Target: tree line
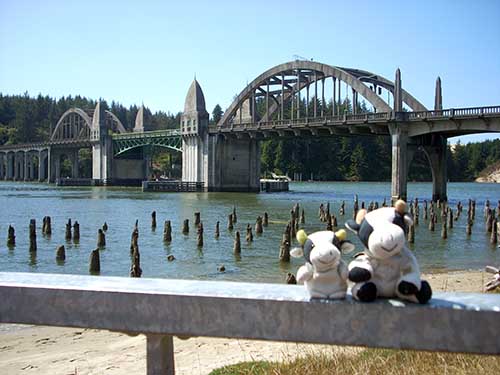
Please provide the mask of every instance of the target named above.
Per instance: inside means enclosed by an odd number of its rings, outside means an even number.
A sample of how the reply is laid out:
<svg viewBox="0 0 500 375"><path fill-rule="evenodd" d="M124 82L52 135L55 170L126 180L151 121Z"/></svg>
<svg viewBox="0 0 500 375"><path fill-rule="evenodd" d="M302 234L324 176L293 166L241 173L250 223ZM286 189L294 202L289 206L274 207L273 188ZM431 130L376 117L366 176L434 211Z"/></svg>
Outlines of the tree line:
<svg viewBox="0 0 500 375"><path fill-rule="evenodd" d="M302 173L303 179L349 181L389 181L391 176L391 146L389 136L344 136L340 137L320 137L276 139L261 141L261 168L263 176L274 173L292 176L296 173ZM31 97L26 93L22 95L4 95L0 94L0 144L9 144L44 141L48 139L51 131L64 112L73 107L85 109L94 109L98 101L79 96L69 96L56 99L41 94L36 97ZM487 168L500 163L500 139L448 146L448 177L450 181L471 181L477 177ZM152 130L179 128L181 114L159 111L153 113L145 106L146 121ZM116 115L127 129L132 130L139 107L135 105L127 107L114 101L109 104L102 99L100 104ZM417 152L410 166L409 179L413 181L430 181L432 177L428 161L422 152ZM300 117L313 113L315 100L317 113L331 114L333 104L331 100L322 107L322 101L313 97L308 103L303 99L299 104ZM167 155L162 151L154 158L164 167L180 162L179 156ZM336 104L336 113L352 113L352 103L347 99ZM216 124L224 114L218 103L213 109L210 124ZM296 116L297 108L289 102L284 107L284 119ZM265 101L261 99L256 101L256 115L262 117L265 113ZM366 102L357 103L357 113L369 112ZM272 115L270 119L278 119L279 111Z"/></svg>
<svg viewBox="0 0 500 375"><path fill-rule="evenodd" d="M45 141L50 137L51 132L65 111L73 107L77 107L86 110L93 110L97 104L96 100L80 96L69 96L56 99L40 94L36 97L31 97L26 93L22 95L4 95L0 94L0 144L10 144ZM174 114L167 112L159 111L152 113L149 108L145 107L145 116L152 130L178 128L180 121L180 113ZM100 99L102 106L116 115L120 120L126 129L132 130L135 124L135 120L139 107L135 105L127 107L114 101L109 104L104 100Z"/></svg>

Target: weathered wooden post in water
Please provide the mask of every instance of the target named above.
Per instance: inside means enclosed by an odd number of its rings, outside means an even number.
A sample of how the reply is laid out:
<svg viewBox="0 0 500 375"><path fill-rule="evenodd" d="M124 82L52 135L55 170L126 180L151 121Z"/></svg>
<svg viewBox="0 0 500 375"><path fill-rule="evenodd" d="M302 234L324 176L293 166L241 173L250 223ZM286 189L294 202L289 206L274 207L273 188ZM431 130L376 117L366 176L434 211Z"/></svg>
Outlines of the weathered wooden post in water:
<svg viewBox="0 0 500 375"><path fill-rule="evenodd" d="M233 208L232 213L233 223L237 223L237 220L236 209L234 205Z"/></svg>
<svg viewBox="0 0 500 375"><path fill-rule="evenodd" d="M269 222L268 215L268 213L266 212L264 212L263 225L265 227L267 227Z"/></svg>
<svg viewBox="0 0 500 375"><path fill-rule="evenodd" d="M344 216L345 214L345 201L342 201L340 208L339 213L340 216Z"/></svg>
<svg viewBox="0 0 500 375"><path fill-rule="evenodd" d="M10 247L14 247L15 245L15 228L10 225L9 224L8 231L7 246Z"/></svg>
<svg viewBox="0 0 500 375"><path fill-rule="evenodd" d="M414 243L415 239L415 225L413 224L411 224L408 229L408 242L410 243Z"/></svg>
<svg viewBox="0 0 500 375"><path fill-rule="evenodd" d="M196 226L197 228L201 221L201 213L199 212L195 212L194 215L194 224L195 228Z"/></svg>
<svg viewBox="0 0 500 375"><path fill-rule="evenodd" d="M51 227L51 217L49 216L47 216L43 218L42 233L43 235L50 236L52 232Z"/></svg>
<svg viewBox="0 0 500 375"><path fill-rule="evenodd" d="M94 274L98 274L100 271L100 258L99 249L96 249L91 252L90 256L89 265L89 273Z"/></svg>
<svg viewBox="0 0 500 375"><path fill-rule="evenodd" d="M163 240L165 242L171 242L172 240L171 231L172 233L171 226L171 222L170 220L166 220L164 223Z"/></svg>
<svg viewBox="0 0 500 375"><path fill-rule="evenodd" d="M153 211L151 214L151 227L153 231L156 229L157 225L156 215L156 211Z"/></svg>
<svg viewBox="0 0 500 375"><path fill-rule="evenodd" d="M216 223L215 233L214 235L216 239L218 239L220 235L220 223L218 220Z"/></svg>
<svg viewBox="0 0 500 375"><path fill-rule="evenodd" d="M304 208L302 208L300 218L300 224L305 224L305 215Z"/></svg>
<svg viewBox="0 0 500 375"><path fill-rule="evenodd" d="M241 248L240 233L239 231L236 231L235 236L233 250L234 254L238 254L238 256L241 252Z"/></svg>
<svg viewBox="0 0 500 375"><path fill-rule="evenodd" d="M138 245L134 250L132 256L132 261L130 273L130 277L140 278L142 274L142 270L140 266L140 255Z"/></svg>
<svg viewBox="0 0 500 375"><path fill-rule="evenodd" d="M263 233L262 219L259 215L256 220L255 228L255 232L258 236L259 235Z"/></svg>
<svg viewBox="0 0 500 375"><path fill-rule="evenodd" d="M290 248L291 244L290 229L290 225L287 225L284 230L283 234L282 235L282 240L280 245L279 260L283 262L289 262L290 260Z"/></svg>
<svg viewBox="0 0 500 375"><path fill-rule="evenodd" d="M80 239L80 229L78 221L75 221L73 225L73 242L78 243Z"/></svg>
<svg viewBox="0 0 500 375"><path fill-rule="evenodd" d="M99 248L104 248L106 245L105 235L102 229L98 229L98 233L97 246Z"/></svg>
<svg viewBox="0 0 500 375"><path fill-rule="evenodd" d="M182 234L187 235L189 232L189 220L187 219L185 219L183 223Z"/></svg>
<svg viewBox="0 0 500 375"><path fill-rule="evenodd" d="M134 249L138 247L138 241L139 233L137 225L137 221L136 223L136 225L134 228L133 233L132 231L130 250L130 254L133 255Z"/></svg>
<svg viewBox="0 0 500 375"><path fill-rule="evenodd" d="M58 247L56 251L56 261L61 262L65 260L65 249L64 245L62 245Z"/></svg>
<svg viewBox="0 0 500 375"><path fill-rule="evenodd" d="M36 234L36 221L35 219L31 219L30 221L29 230L29 241L30 245L29 250L31 252L35 252L37 251Z"/></svg>
<svg viewBox="0 0 500 375"><path fill-rule="evenodd" d="M203 227L203 223L200 221L199 225L198 223L197 236L197 246L198 248L202 248L203 246L203 231L204 231Z"/></svg>
<svg viewBox="0 0 500 375"><path fill-rule="evenodd" d="M291 273L288 273L286 277L286 284L295 285L297 284L297 281L295 275Z"/></svg>
<svg viewBox="0 0 500 375"><path fill-rule="evenodd" d="M65 238L66 241L71 241L72 237L71 228L72 228L71 219L68 219L68 222L66 223Z"/></svg>
<svg viewBox="0 0 500 375"><path fill-rule="evenodd" d="M228 223L227 228L230 232L231 231L234 229L233 222L233 215L232 213L228 215Z"/></svg>
<svg viewBox="0 0 500 375"><path fill-rule="evenodd" d="M247 242L251 242L253 241L253 237L252 228L250 224L247 224L246 233L246 240Z"/></svg>
<svg viewBox="0 0 500 375"><path fill-rule="evenodd" d="M103 231L106 232L107 232L108 228L107 222L104 222L103 226L102 227Z"/></svg>
<svg viewBox="0 0 500 375"><path fill-rule="evenodd" d="M496 218L493 221L492 226L492 230L490 238L490 242L492 245L496 245L498 241L497 236L497 230L498 222Z"/></svg>

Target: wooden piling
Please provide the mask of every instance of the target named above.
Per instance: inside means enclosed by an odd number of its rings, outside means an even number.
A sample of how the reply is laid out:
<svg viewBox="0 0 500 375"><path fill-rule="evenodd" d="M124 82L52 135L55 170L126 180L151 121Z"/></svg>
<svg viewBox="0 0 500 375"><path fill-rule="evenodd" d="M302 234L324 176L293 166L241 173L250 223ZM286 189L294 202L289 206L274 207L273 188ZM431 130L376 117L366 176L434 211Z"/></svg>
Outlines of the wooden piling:
<svg viewBox="0 0 500 375"><path fill-rule="evenodd" d="M266 227L268 226L269 221L268 217L268 213L266 212L264 212L263 221L263 226Z"/></svg>
<svg viewBox="0 0 500 375"><path fill-rule="evenodd" d="M240 232L238 231L236 231L235 236L233 250L234 254L239 254L241 253L241 249Z"/></svg>
<svg viewBox="0 0 500 375"><path fill-rule="evenodd" d="M326 228L327 231L333 231L331 215L329 213L326 218L327 225Z"/></svg>
<svg viewBox="0 0 500 375"><path fill-rule="evenodd" d="M56 260L59 261L64 261L65 259L65 247L66 246L62 245L58 247L56 251Z"/></svg>
<svg viewBox="0 0 500 375"><path fill-rule="evenodd" d="M182 234L186 235L189 234L189 219L185 219L183 223L182 232Z"/></svg>
<svg viewBox="0 0 500 375"><path fill-rule="evenodd" d="M297 282L295 275L291 273L288 273L286 279L286 284L294 285L298 283Z"/></svg>
<svg viewBox="0 0 500 375"><path fill-rule="evenodd" d="M163 240L165 242L171 242L172 240L172 235L171 222L170 220L166 220L164 223Z"/></svg>
<svg viewBox="0 0 500 375"><path fill-rule="evenodd" d="M47 216L43 218L42 234L48 236L49 236L52 234L51 223L51 217L49 216Z"/></svg>
<svg viewBox="0 0 500 375"><path fill-rule="evenodd" d="M89 272L92 274L99 273L100 271L100 258L99 249L96 249L91 252L90 256L89 265Z"/></svg>
<svg viewBox="0 0 500 375"><path fill-rule="evenodd" d="M488 208L486 215L487 215L486 219L486 223L485 225L487 234L492 232L492 226L494 218L493 217L492 210Z"/></svg>
<svg viewBox="0 0 500 375"><path fill-rule="evenodd" d="M80 239L80 229L78 221L75 220L74 224L73 225L73 242L78 243Z"/></svg>
<svg viewBox="0 0 500 375"><path fill-rule="evenodd" d="M155 230L157 226L156 215L156 211L153 211L151 214L151 227L153 231Z"/></svg>
<svg viewBox="0 0 500 375"><path fill-rule="evenodd" d="M140 278L142 274L142 270L140 266L140 254L138 246L136 248L135 246L132 256L130 273L130 277L136 278Z"/></svg>
<svg viewBox="0 0 500 375"><path fill-rule="evenodd" d="M30 221L29 230L29 251L31 252L35 252L37 251L36 234L36 221L35 219L31 219Z"/></svg>
<svg viewBox="0 0 500 375"><path fill-rule="evenodd" d="M216 223L215 234L215 238L218 239L220 235L220 228L219 230L220 223L218 220Z"/></svg>
<svg viewBox="0 0 500 375"><path fill-rule="evenodd" d="M427 200L424 200L424 221L427 221L428 219L428 207Z"/></svg>
<svg viewBox="0 0 500 375"><path fill-rule="evenodd" d="M282 240L280 245L279 260L283 262L289 262L290 260L290 250L291 242L290 229L290 225L287 225L284 230L282 236Z"/></svg>
<svg viewBox="0 0 500 375"><path fill-rule="evenodd" d="M106 245L105 235L102 229L98 229L97 247L100 248L104 248Z"/></svg>
<svg viewBox="0 0 500 375"><path fill-rule="evenodd" d="M334 229L338 227L338 222L336 217L333 213L331 217L332 228Z"/></svg>
<svg viewBox="0 0 500 375"><path fill-rule="evenodd" d="M233 215L232 213L228 215L228 221L227 228L230 232L231 231L234 229L234 223L233 225L234 221Z"/></svg>
<svg viewBox="0 0 500 375"><path fill-rule="evenodd" d="M415 239L415 228L414 224L413 224L409 226L408 231L408 242L410 243L414 243Z"/></svg>
<svg viewBox="0 0 500 375"><path fill-rule="evenodd" d="M237 218L236 209L234 205L233 207L232 213L233 217L233 223L237 223Z"/></svg>
<svg viewBox="0 0 500 375"><path fill-rule="evenodd" d="M138 243L139 233L137 225L136 225L132 233L131 237L130 254L133 255L134 250L137 246L138 248Z"/></svg>
<svg viewBox="0 0 500 375"><path fill-rule="evenodd" d="M449 229L452 229L453 227L454 220L453 215L453 211L451 207L448 207L448 225Z"/></svg>
<svg viewBox="0 0 500 375"><path fill-rule="evenodd" d="M71 241L72 237L72 228L71 219L68 219L68 222L66 223L65 240L67 241Z"/></svg>
<svg viewBox="0 0 500 375"><path fill-rule="evenodd" d="M106 232L107 232L108 228L107 222L104 222L103 226L102 227L103 231Z"/></svg>
<svg viewBox="0 0 500 375"><path fill-rule="evenodd" d="M447 224L445 219L442 223L441 236L442 239L447 239L448 236L447 231Z"/></svg>
<svg viewBox="0 0 500 375"><path fill-rule="evenodd" d="M252 228L250 224L247 224L246 231L246 240L247 242L251 242L253 241L253 237Z"/></svg>
<svg viewBox="0 0 500 375"><path fill-rule="evenodd" d="M434 217L435 215L432 211L431 213L429 223L429 231L434 231L435 229L435 222Z"/></svg>
<svg viewBox="0 0 500 375"><path fill-rule="evenodd" d="M492 245L496 245L498 241L497 234L497 230L498 222L496 218L494 220L493 218L492 229L490 238L490 242Z"/></svg>
<svg viewBox="0 0 500 375"><path fill-rule="evenodd" d="M259 215L256 220L255 228L255 232L258 236L259 235L263 233L262 220L262 219Z"/></svg>
<svg viewBox="0 0 500 375"><path fill-rule="evenodd" d="M195 212L194 215L194 224L195 228L196 226L197 228L201 221L201 213L199 212Z"/></svg>
<svg viewBox="0 0 500 375"><path fill-rule="evenodd" d="M300 218L300 224L305 224L305 213L303 208L302 207Z"/></svg>
<svg viewBox="0 0 500 375"><path fill-rule="evenodd" d="M200 221L198 225L197 232L197 246L198 248L202 248L203 246L203 231L204 231L203 227L203 223Z"/></svg>
<svg viewBox="0 0 500 375"><path fill-rule="evenodd" d="M339 212L339 215L343 216L344 214L345 216L345 201L342 201Z"/></svg>
<svg viewBox="0 0 500 375"><path fill-rule="evenodd" d="M10 225L9 224L8 231L7 246L10 247L16 246L15 245L15 237L16 239L15 232L15 228Z"/></svg>

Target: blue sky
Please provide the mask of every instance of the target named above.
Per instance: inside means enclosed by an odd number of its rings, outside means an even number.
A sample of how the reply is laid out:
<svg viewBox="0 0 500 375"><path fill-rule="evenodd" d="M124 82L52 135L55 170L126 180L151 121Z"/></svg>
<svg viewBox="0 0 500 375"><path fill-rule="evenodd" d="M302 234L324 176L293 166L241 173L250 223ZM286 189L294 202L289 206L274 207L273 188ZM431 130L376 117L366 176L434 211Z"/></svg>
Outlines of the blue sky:
<svg viewBox="0 0 500 375"><path fill-rule="evenodd" d="M0 0L0 93L17 94L27 91L32 95L40 93L58 97L71 94L117 101L127 106L143 102L152 109L176 112L182 110L186 93L195 74L204 91L209 113L218 102L225 109L247 83L272 66L291 60L298 55L328 64L368 70L393 79L396 68L401 68L403 86L429 108L433 107L435 78L440 75L443 83L443 101L445 107L500 105L500 1L492 0L462 1L417 1L409 2L387 1L244 1L56 1ZM473 140L484 138L474 135Z"/></svg>

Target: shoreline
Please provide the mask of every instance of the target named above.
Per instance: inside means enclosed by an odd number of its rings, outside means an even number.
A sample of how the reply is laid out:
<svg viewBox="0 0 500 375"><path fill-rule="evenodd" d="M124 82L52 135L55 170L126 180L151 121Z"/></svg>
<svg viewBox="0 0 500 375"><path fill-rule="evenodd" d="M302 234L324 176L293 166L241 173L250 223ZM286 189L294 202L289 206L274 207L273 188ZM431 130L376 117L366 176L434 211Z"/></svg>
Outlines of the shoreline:
<svg viewBox="0 0 500 375"><path fill-rule="evenodd" d="M14 325L13 330L0 328L0 366L4 374L85 374L104 373L108 374L145 373L146 364L145 357L146 342L144 335L130 336L121 333L87 329L23 325ZM174 341L174 348L177 374L207 374L213 369L243 361L264 360L280 361L290 359L309 352L317 352L346 351L354 354L359 348L311 344L304 344L202 337L191 338L187 340L181 340L176 337ZM491 275L479 270L446 271L437 269L436 272L422 274L422 278L428 280L434 291L467 292L482 292Z"/></svg>

